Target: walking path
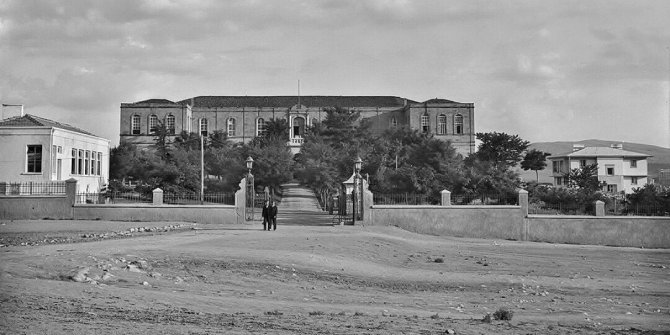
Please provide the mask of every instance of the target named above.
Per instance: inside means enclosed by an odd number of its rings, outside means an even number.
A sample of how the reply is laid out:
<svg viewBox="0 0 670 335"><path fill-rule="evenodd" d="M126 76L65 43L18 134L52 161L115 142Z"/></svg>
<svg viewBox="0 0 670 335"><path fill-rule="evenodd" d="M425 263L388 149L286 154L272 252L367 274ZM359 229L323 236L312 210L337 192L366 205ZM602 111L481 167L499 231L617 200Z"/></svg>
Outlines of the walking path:
<svg viewBox="0 0 670 335"><path fill-rule="evenodd" d="M321 210L316 197L312 191L296 183L282 184L283 195L281 203L278 209L278 218L277 222L278 226L285 225L322 226L320 225L332 225L332 216Z"/></svg>

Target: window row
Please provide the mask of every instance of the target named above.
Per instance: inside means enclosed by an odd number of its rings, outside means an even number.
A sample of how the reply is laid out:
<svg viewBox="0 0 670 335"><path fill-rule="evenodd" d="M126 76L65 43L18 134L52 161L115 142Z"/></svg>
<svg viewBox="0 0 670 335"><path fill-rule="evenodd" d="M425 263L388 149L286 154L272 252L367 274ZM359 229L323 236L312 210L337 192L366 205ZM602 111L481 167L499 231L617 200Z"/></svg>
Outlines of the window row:
<svg viewBox="0 0 670 335"><path fill-rule="evenodd" d="M442 114L437 117L437 122L436 135L445 135L448 133L448 129L447 116ZM453 120L452 125L453 125L452 134L463 134L464 130L463 121L463 117L460 113L453 116ZM429 115L422 115L420 121L420 130L425 133L429 133L431 128ZM398 123L396 118L392 117L389 125L393 128L397 127Z"/></svg>
<svg viewBox="0 0 670 335"><path fill-rule="evenodd" d="M102 167L102 152L91 151L73 148L71 152L71 175L101 175Z"/></svg>
<svg viewBox="0 0 670 335"><path fill-rule="evenodd" d="M131 118L131 135L141 135L141 117L138 115L133 115ZM148 117L148 133L153 135L157 132L159 125L159 119L157 115L153 114ZM175 133L175 118L171 113L165 117L165 127L168 133L174 135Z"/></svg>

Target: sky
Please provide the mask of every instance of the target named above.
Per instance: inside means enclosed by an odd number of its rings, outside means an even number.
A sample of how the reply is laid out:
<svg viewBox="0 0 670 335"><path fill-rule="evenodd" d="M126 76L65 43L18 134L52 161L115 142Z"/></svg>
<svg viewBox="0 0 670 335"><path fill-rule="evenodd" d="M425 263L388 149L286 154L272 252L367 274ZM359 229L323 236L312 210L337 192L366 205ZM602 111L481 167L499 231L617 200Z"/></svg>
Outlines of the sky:
<svg viewBox="0 0 670 335"><path fill-rule="evenodd" d="M177 101L196 96L215 95L297 95L300 80L300 95L372 95L397 96L417 101L439 98L475 104L475 131L480 132L505 132L533 142L570 141L597 139L670 147L670 1L566 0L502 1L306 0L302 1L266 0L231 1L213 0L94 0L88 1L0 0L0 103L24 105L25 112L76 126L111 140L112 145L118 145L120 104L154 98Z"/></svg>

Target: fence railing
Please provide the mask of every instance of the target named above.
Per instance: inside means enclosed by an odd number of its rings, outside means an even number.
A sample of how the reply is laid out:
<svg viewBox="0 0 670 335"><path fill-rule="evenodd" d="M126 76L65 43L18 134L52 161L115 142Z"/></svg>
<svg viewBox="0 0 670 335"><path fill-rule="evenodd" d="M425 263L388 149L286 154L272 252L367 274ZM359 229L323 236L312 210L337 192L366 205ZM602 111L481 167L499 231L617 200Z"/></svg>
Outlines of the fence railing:
<svg viewBox="0 0 670 335"><path fill-rule="evenodd" d="M479 195L473 194L451 194L451 204L454 205L518 205L519 203L518 194L483 194Z"/></svg>
<svg viewBox="0 0 670 335"><path fill-rule="evenodd" d="M595 204L586 204L564 203L554 203L530 202L528 209L528 214L560 215L595 215Z"/></svg>
<svg viewBox="0 0 670 335"><path fill-rule="evenodd" d="M77 193L75 199L75 204L113 204L136 203L152 203L153 200L151 196L135 192L115 192L93 193Z"/></svg>
<svg viewBox="0 0 670 335"><path fill-rule="evenodd" d="M200 193L189 193L163 193L163 204L193 205L197 205L201 203ZM203 204L216 204L235 205L235 198L234 194L230 193L205 193L203 196Z"/></svg>
<svg viewBox="0 0 670 335"><path fill-rule="evenodd" d="M620 202L605 203L605 215L616 216L670 216L670 204L632 204Z"/></svg>
<svg viewBox="0 0 670 335"><path fill-rule="evenodd" d="M438 199L433 199L423 194L412 194L408 193L400 194L381 194L373 193L373 203L377 205L438 205Z"/></svg>
<svg viewBox="0 0 670 335"><path fill-rule="evenodd" d="M0 195L18 195L16 196L25 195L66 195L66 183L63 181L28 182L0 182Z"/></svg>

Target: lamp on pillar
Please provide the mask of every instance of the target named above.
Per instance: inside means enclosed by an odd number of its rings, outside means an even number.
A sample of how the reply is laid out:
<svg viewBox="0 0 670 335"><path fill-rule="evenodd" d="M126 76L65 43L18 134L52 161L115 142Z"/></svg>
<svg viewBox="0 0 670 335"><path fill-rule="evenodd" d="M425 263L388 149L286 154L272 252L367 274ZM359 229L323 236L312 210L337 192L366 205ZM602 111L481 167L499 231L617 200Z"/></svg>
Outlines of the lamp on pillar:
<svg viewBox="0 0 670 335"><path fill-rule="evenodd" d="M246 179L246 203L245 210L246 214L245 217L247 221L251 221L254 219L255 197L255 193L254 178L251 172L253 165L254 160L250 155L246 160L246 165L248 172Z"/></svg>
<svg viewBox="0 0 670 335"><path fill-rule="evenodd" d="M358 195L359 191L359 183L361 179L360 172L362 164L362 159L358 156L354 162L354 180L352 194L352 200L353 208L352 212L353 216L353 222L354 224L358 216L357 217L357 212L359 212L359 203L358 205L359 197Z"/></svg>

